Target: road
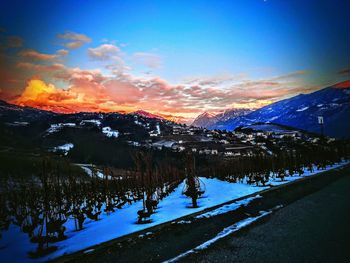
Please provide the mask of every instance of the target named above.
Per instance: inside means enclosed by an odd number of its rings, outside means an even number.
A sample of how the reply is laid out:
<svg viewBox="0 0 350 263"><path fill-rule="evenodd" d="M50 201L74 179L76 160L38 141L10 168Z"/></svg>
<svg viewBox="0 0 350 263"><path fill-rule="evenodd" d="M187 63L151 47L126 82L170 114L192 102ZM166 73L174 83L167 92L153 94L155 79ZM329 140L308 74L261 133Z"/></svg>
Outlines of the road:
<svg viewBox="0 0 350 263"><path fill-rule="evenodd" d="M349 175L334 182L319 191L305 197L295 202L276 212L265 221L246 230L237 235L233 235L221 240L208 249L185 258L183 262L291 262L350 262L350 173Z"/></svg>
<svg viewBox="0 0 350 263"><path fill-rule="evenodd" d="M210 218L197 220L190 216L184 219L191 224L168 224L145 231L140 238L139 233L102 244L95 247L87 253L80 252L59 258L54 262L76 262L80 263L111 262L161 262L175 257L213 238L225 228L248 217L253 217L259 215L259 211L267 211L279 205L285 206L257 224L250 227L219 241L199 254L191 255L183 259L186 262L342 262L342 258L349 259L350 247L350 166L338 170L334 170L308 178L302 179L286 185L260 193L262 197L253 201L248 205L231 212ZM344 248L348 247L348 253ZM151 231L149 235L144 234Z"/></svg>

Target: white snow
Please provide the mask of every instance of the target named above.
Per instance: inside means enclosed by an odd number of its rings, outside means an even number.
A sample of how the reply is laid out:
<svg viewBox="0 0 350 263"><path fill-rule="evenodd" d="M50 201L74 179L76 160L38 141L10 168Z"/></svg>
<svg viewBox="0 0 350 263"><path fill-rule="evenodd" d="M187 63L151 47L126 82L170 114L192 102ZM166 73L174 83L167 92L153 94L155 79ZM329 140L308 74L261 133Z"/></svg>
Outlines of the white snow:
<svg viewBox="0 0 350 263"><path fill-rule="evenodd" d="M80 123L80 125L84 125L88 123L91 124L93 124L99 127L101 125L101 121L96 119L92 119L88 120L82 120Z"/></svg>
<svg viewBox="0 0 350 263"><path fill-rule="evenodd" d="M54 133L59 131L64 127L74 127L77 125L74 123L59 123L57 124L51 124L50 127L46 132L49 133Z"/></svg>
<svg viewBox="0 0 350 263"><path fill-rule="evenodd" d="M102 171L95 166L94 165L84 164L75 164L80 167L86 172L88 176L92 177L94 173L99 178L103 179L108 178L106 179L111 179L113 178L109 175L106 175L102 173Z"/></svg>
<svg viewBox="0 0 350 263"><path fill-rule="evenodd" d="M138 147L141 146L141 143L136 141L127 141L128 144L132 146Z"/></svg>
<svg viewBox="0 0 350 263"><path fill-rule="evenodd" d="M153 232L146 232L145 234L141 234L137 237L142 238L149 236L153 234Z"/></svg>
<svg viewBox="0 0 350 263"><path fill-rule="evenodd" d="M68 144L61 145L56 147L54 147L52 151L55 152L63 152L65 156L66 155L67 155L70 150L74 147L74 144L70 143L66 143Z"/></svg>
<svg viewBox="0 0 350 263"><path fill-rule="evenodd" d="M28 126L29 124L29 122L25 122L15 121L12 123L5 123L6 125L13 126Z"/></svg>
<svg viewBox="0 0 350 263"><path fill-rule="evenodd" d="M120 133L116 130L112 130L111 127L105 126L107 127L103 127L102 129L102 133L104 133L107 137L114 138L112 137L117 138L118 138L119 134Z"/></svg>
<svg viewBox="0 0 350 263"><path fill-rule="evenodd" d="M296 110L297 112L301 112L306 110L310 107L304 107Z"/></svg>
<svg viewBox="0 0 350 263"><path fill-rule="evenodd" d="M278 118L280 116L275 116L271 118L270 117L269 122L271 122Z"/></svg>
<svg viewBox="0 0 350 263"><path fill-rule="evenodd" d="M167 222L171 222L181 217L239 198L256 193L270 187L271 186L259 187L242 183L231 183L217 179L201 178L201 181L205 184L206 190L205 194L198 200L198 208L189 208L192 200L182 195L184 183L182 183L168 196L161 200L156 211L151 217L151 222L148 224L136 224L137 218L137 211L143 209L142 200L129 205L125 205L122 209L121 208L110 214L102 213L99 221L86 220L83 231L75 231L74 220L70 218L64 226L68 229L65 233L68 237L66 240L55 243L58 248L55 252L39 259L32 259L28 258L27 252L35 250L36 244L30 243L28 236L20 231L17 226L11 226L8 231L2 232L3 236L0 240L0 256L4 261L19 262L41 262L53 259L63 255L86 249L90 247L110 240L119 237ZM239 206L247 204L260 196L255 196L222 207L206 213L202 217L209 217L237 209ZM282 184L325 171L316 169L311 173L306 170L303 176L286 177L286 181L281 182L280 179L272 179L267 184L276 185ZM328 166L326 170L337 168L349 162L343 162L332 166ZM241 222L230 230L225 231L234 231L238 228L247 223L248 222ZM224 235L227 232L222 232L220 236Z"/></svg>
<svg viewBox="0 0 350 263"><path fill-rule="evenodd" d="M137 120L134 120L134 123L137 125L144 126L143 123Z"/></svg>
<svg viewBox="0 0 350 263"><path fill-rule="evenodd" d="M89 249L87 250L86 250L82 253L87 254L93 252L95 249Z"/></svg>
<svg viewBox="0 0 350 263"><path fill-rule="evenodd" d="M173 224L190 224L193 222L189 220L179 220L181 221L175 221L171 223Z"/></svg>

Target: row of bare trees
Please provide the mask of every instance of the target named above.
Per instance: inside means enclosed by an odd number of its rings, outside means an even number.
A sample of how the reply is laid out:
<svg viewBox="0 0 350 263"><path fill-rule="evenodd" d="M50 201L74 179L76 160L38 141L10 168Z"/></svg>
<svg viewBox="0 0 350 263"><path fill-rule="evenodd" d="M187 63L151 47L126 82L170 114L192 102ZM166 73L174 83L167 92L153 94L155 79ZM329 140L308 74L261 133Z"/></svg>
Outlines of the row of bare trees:
<svg viewBox="0 0 350 263"><path fill-rule="evenodd" d="M135 158L136 169L120 173L107 167L101 169L93 168L91 177L83 176L77 176L73 173L62 174L59 167L54 166L49 158L43 159L41 174L34 180L26 180L13 182L9 181L4 189L0 194L0 223L1 231L8 229L11 224L19 226L23 232L28 234L31 241L38 244L37 251L32 252L31 256L35 257L42 256L56 249L54 243L65 239L66 224L67 220L74 220L75 230L79 231L83 229L86 222L91 220L96 221L100 219L102 213L109 214L118 209L122 209L124 205L140 200L146 202L149 197L156 197L157 202L169 194L183 179L183 174L180 169L168 160L160 161L153 160L151 152L140 152ZM102 179L100 173L104 174Z"/></svg>
<svg viewBox="0 0 350 263"><path fill-rule="evenodd" d="M315 166L319 169L324 169L329 165L339 162L343 159L348 159L350 155L350 143L340 144L338 143L329 145L309 145L306 147L294 148L282 150L276 154L271 155L261 154L256 154L252 156L245 156L237 158L226 159L218 157L213 157L208 161L199 166L200 174L209 174L217 178L231 182L246 182L250 184L264 185L268 182L270 178L277 178L284 180L286 176L303 175L305 170L312 172Z"/></svg>

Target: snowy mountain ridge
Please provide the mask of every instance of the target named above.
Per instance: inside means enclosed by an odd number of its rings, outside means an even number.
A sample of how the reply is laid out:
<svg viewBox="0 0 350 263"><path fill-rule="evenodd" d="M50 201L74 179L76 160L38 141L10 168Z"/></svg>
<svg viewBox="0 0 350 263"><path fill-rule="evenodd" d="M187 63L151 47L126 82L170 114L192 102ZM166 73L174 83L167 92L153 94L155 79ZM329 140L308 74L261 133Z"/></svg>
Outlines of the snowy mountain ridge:
<svg viewBox="0 0 350 263"><path fill-rule="evenodd" d="M192 126L200 127L205 128L209 128L216 125L216 123L229 120L236 117L245 115L253 111L251 110L253 109L237 108L233 108L231 109L227 109L219 113L217 113L205 112L196 117L192 124Z"/></svg>
<svg viewBox="0 0 350 263"><path fill-rule="evenodd" d="M280 124L298 128L312 132L321 133L321 128L318 122L318 117L322 116L324 120L324 133L330 136L340 138L350 138L350 81L346 81L308 94L301 94L288 99L279 101L254 111L246 115L231 118L225 121L220 121L209 127L211 129L222 129L233 130L238 127L250 125L259 122L268 122Z"/></svg>

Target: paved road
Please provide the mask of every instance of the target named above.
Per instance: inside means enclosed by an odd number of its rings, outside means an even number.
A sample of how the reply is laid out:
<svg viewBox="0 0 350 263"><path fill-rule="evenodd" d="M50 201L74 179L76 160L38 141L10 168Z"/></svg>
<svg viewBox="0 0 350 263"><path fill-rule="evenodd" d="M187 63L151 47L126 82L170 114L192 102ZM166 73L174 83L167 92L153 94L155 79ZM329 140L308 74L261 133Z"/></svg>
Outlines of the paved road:
<svg viewBox="0 0 350 263"><path fill-rule="evenodd" d="M350 262L350 172L347 176L342 178L332 183L321 190L290 204L284 208L276 212L263 222L248 229L237 235L232 235L216 243L208 249L197 254L187 257L181 261L186 262L279 262Z"/></svg>

